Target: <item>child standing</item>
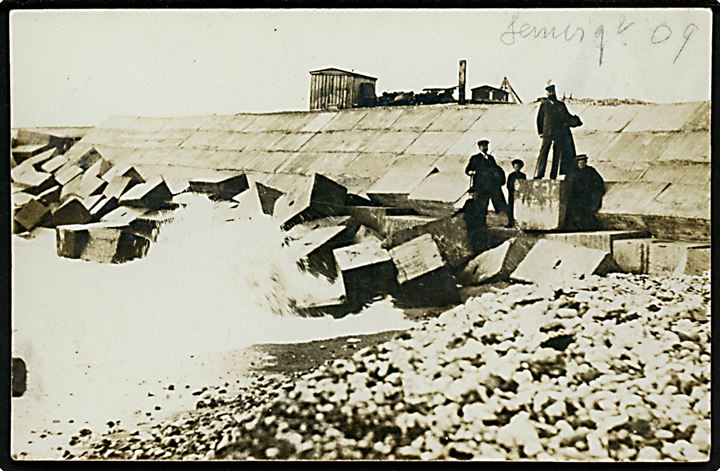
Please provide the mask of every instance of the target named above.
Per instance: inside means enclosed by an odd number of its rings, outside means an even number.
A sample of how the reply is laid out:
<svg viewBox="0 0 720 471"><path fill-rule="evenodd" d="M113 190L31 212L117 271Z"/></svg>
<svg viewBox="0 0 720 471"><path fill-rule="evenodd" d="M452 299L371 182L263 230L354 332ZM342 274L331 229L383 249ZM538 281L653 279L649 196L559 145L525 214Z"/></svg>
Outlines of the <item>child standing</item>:
<svg viewBox="0 0 720 471"><path fill-rule="evenodd" d="M507 211L508 217L508 223L506 227L511 228L514 226L514 197L515 187L514 185L516 180L524 180L527 178L525 173L521 171L524 165L523 161L519 159L513 159L512 164L514 171L509 174L507 179L508 201Z"/></svg>

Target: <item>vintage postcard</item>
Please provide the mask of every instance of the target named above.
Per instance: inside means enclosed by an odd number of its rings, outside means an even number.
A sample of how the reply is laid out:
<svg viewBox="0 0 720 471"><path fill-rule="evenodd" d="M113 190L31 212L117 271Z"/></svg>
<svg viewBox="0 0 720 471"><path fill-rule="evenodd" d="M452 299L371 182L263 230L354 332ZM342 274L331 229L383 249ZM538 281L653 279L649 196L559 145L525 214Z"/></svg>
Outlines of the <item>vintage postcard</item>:
<svg viewBox="0 0 720 471"><path fill-rule="evenodd" d="M709 9L603 9L12 10L10 14L12 265L11 457L16 460L407 460L708 462L711 442L710 103L712 13Z"/></svg>

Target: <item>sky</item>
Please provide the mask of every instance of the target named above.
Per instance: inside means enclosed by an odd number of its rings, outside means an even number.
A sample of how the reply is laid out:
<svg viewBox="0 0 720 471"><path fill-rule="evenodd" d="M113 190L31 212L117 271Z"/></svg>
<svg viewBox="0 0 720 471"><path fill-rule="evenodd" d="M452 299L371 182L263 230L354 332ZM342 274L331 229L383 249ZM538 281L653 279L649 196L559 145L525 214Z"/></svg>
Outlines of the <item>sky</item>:
<svg viewBox="0 0 720 471"><path fill-rule="evenodd" d="M309 109L310 70L333 66L377 77L376 94L393 90L419 91L426 87L450 87L457 84L459 59L467 60L467 89L486 84L498 86L505 75L523 100L529 102L544 94L545 83L552 79L560 96L633 98L660 103L710 100L711 13L709 9L454 10L56 10L12 11L10 19L12 127L94 125L113 115L129 115L166 117Z"/></svg>

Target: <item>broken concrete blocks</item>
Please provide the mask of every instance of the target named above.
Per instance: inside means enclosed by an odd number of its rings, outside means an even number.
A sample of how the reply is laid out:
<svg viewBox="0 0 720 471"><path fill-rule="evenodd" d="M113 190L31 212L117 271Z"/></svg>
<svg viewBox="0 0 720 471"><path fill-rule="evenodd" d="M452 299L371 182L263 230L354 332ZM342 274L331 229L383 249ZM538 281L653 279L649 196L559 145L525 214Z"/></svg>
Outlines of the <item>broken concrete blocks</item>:
<svg viewBox="0 0 720 471"><path fill-rule="evenodd" d="M134 186L121 196L119 200L120 204L130 206L147 208L151 210L158 209L168 202L172 201L173 196L164 180L160 176L148 182L139 184Z"/></svg>
<svg viewBox="0 0 720 471"><path fill-rule="evenodd" d="M296 224L322 216L332 216L345 214L345 202L347 194L347 188L320 174L314 174L308 181L279 198L275 204L274 215L280 219L284 228L288 229Z"/></svg>
<svg viewBox="0 0 720 471"><path fill-rule="evenodd" d="M222 175L211 177L199 178L193 179L189 181L189 191L196 193L201 193L206 194L212 199L230 200L235 196L243 192L249 188L247 176L244 174L232 176Z"/></svg>
<svg viewBox="0 0 720 471"><path fill-rule="evenodd" d="M516 185L514 207L514 216L516 224L522 230L555 230L561 228L564 222L566 210L566 203L569 191L568 182L557 180L517 180Z"/></svg>
<svg viewBox="0 0 720 471"><path fill-rule="evenodd" d="M72 224L84 224L91 221L92 217L82 201L76 197L71 196L60 205L52 214L52 224L56 226Z"/></svg>
<svg viewBox="0 0 720 471"><path fill-rule="evenodd" d="M614 270L616 266L609 252L574 246L560 242L545 240L540 239L510 275L511 280L540 284L559 285L564 281L575 276L588 276L594 274L602 275Z"/></svg>
<svg viewBox="0 0 720 471"><path fill-rule="evenodd" d="M345 290L347 303L352 306L360 306L377 295L388 294L396 290L397 286L395 275L395 267L389 253L378 244L371 242L366 242L335 249L333 252L339 273L342 279Z"/></svg>
<svg viewBox="0 0 720 471"><path fill-rule="evenodd" d="M509 279L510 275L527 255L535 242L527 238L511 238L498 246L485 251L470 261L459 276L459 280L468 284L477 284Z"/></svg>
<svg viewBox="0 0 720 471"><path fill-rule="evenodd" d="M400 289L400 298L407 304L415 306L444 306L459 302L460 298L455 282L435 242L430 234L426 234L399 245L388 251L397 269L397 279Z"/></svg>
<svg viewBox="0 0 720 471"><path fill-rule="evenodd" d="M94 204L90 208L90 213L93 219L94 220L98 220L117 208L118 206L118 201L116 197L112 196L111 197L101 196L101 198Z"/></svg>
<svg viewBox="0 0 720 471"><path fill-rule="evenodd" d="M70 258L76 258L103 263L121 263L142 257L147 253L151 242L147 239L134 233L126 226L120 224L103 222L105 223L79 224L60 226L56 228L56 249L59 256Z"/></svg>
<svg viewBox="0 0 720 471"><path fill-rule="evenodd" d="M19 210L15 212L14 219L15 223L19 225L23 230L30 231L39 226L49 213L50 212L49 208L36 199L33 198L27 201Z"/></svg>

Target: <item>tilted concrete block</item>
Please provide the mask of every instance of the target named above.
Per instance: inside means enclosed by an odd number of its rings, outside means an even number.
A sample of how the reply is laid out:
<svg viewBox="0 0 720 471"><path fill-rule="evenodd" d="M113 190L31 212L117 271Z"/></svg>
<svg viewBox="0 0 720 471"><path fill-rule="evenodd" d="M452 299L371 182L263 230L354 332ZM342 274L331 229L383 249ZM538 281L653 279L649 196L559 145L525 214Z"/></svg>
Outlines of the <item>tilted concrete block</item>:
<svg viewBox="0 0 720 471"><path fill-rule="evenodd" d="M443 306L458 303L460 299L453 277L445 263L435 241L430 234L425 234L393 248L389 252L397 269L397 280L400 287L400 298L404 303L414 306Z"/></svg>
<svg viewBox="0 0 720 471"><path fill-rule="evenodd" d="M122 195L138 183L130 177L124 177L119 175L110 179L107 185L104 189L102 195L109 198L112 197L119 199L123 196Z"/></svg>
<svg viewBox="0 0 720 471"><path fill-rule="evenodd" d="M134 167L126 164L117 164L101 176L102 179L109 182L116 177L127 177L131 179L134 183L145 183L145 180L138 170Z"/></svg>
<svg viewBox="0 0 720 471"><path fill-rule="evenodd" d="M75 258L102 263L123 263L144 256L148 251L150 244L149 240L132 232L128 227L121 224L102 222L82 225L83 224L61 226L56 228L56 242L57 254L62 257Z"/></svg>
<svg viewBox="0 0 720 471"><path fill-rule="evenodd" d="M430 222L436 221L439 219L433 216L413 215L402 215L388 214L382 220L382 224L379 232L388 238L392 239L397 234L409 229L424 225Z"/></svg>
<svg viewBox="0 0 720 471"><path fill-rule="evenodd" d="M288 229L298 223L323 216L342 215L345 211L345 204L347 188L320 174L314 174L310 180L303 180L303 183L277 199L274 209L274 214L282 223L284 228Z"/></svg>
<svg viewBox="0 0 720 471"><path fill-rule="evenodd" d="M90 213L93 219L94 220L98 220L117 208L118 208L118 200L113 196L109 197L101 196L101 199L94 204L90 209Z"/></svg>
<svg viewBox="0 0 720 471"><path fill-rule="evenodd" d="M153 242L157 240L162 226L173 221L175 217L175 213L174 210L157 210L155 211L150 211L137 217L137 218L130 222L129 227L134 233L140 235Z"/></svg>
<svg viewBox="0 0 720 471"><path fill-rule="evenodd" d="M557 285L575 276L588 276L594 274L603 275L617 268L609 252L581 247L574 246L560 242L540 239L510 275L511 280L540 284Z"/></svg>
<svg viewBox="0 0 720 471"><path fill-rule="evenodd" d="M83 174L83 178L100 178L108 172L113 167L112 163L102 158L94 162Z"/></svg>
<svg viewBox="0 0 720 471"><path fill-rule="evenodd" d="M59 203L60 199L62 187L55 185L41 193L37 195L38 200L44 204L44 205L48 205L52 203Z"/></svg>
<svg viewBox="0 0 720 471"><path fill-rule="evenodd" d="M71 181L77 177L82 174L82 170L79 166L72 164L65 164L62 168L58 169L55 174L55 179L61 186L67 185Z"/></svg>
<svg viewBox="0 0 720 471"><path fill-rule="evenodd" d="M97 195L101 195L108 183L103 180L93 176L82 175L75 178L63 187L61 194L61 201L72 195L76 196L82 199Z"/></svg>
<svg viewBox="0 0 720 471"><path fill-rule="evenodd" d="M151 210L158 209L168 202L172 201L173 196L164 180L160 176L148 182L135 185L121 196L119 200L120 204L130 206L147 208Z"/></svg>
<svg viewBox="0 0 720 471"><path fill-rule="evenodd" d="M337 267L333 253L333 250L344 245L351 241L354 234L347 226L338 225L338 226L319 227L303 233L299 238L290 242L289 248L294 257L299 261L301 267L311 273L323 275L333 281L337 276Z"/></svg>
<svg viewBox="0 0 720 471"><path fill-rule="evenodd" d="M395 275L395 267L388 252L376 243L368 242L335 249L333 252L338 270L344 285L347 303L352 306L359 306L378 295L392 293L397 287Z"/></svg>
<svg viewBox="0 0 720 471"><path fill-rule="evenodd" d="M48 173L54 173L62 167L68 162L68 158L64 155L57 155L40 166L41 170Z"/></svg>
<svg viewBox="0 0 720 471"><path fill-rule="evenodd" d="M32 231L35 227L39 226L44 219L49 215L49 208L36 199L31 199L19 209L15 212L14 221L27 231Z"/></svg>
<svg viewBox="0 0 720 471"><path fill-rule="evenodd" d="M263 213L272 216L274 213L274 208L277 201L284 193L280 190L256 181L255 185Z"/></svg>
<svg viewBox="0 0 720 471"><path fill-rule="evenodd" d="M34 167L38 171L43 171L42 168L43 165L48 162L56 156L58 152L57 148L54 147L31 157L24 162Z"/></svg>
<svg viewBox="0 0 720 471"><path fill-rule="evenodd" d="M56 226L74 224L84 224L89 222L92 218L88 210L84 205L81 200L76 197L71 196L56 209L55 210L52 215L52 223Z"/></svg>
<svg viewBox="0 0 720 471"><path fill-rule="evenodd" d="M516 270L521 261L525 258L535 242L532 238L511 238L498 246L485 251L470 261L458 278L464 283L471 284L478 284L491 281L508 280L512 272Z"/></svg>
<svg viewBox="0 0 720 471"><path fill-rule="evenodd" d="M566 210L566 205L569 192L569 185L567 181L553 180L535 180L517 180L514 207L514 216L516 225L522 230L555 230L561 228L564 222Z"/></svg>
<svg viewBox="0 0 720 471"><path fill-rule="evenodd" d="M385 223L385 219L389 216L395 216L408 215L412 214L412 210L405 208L401 208L378 206L355 205L347 206L347 211L352 217L358 223L381 233L384 231Z"/></svg>
<svg viewBox="0 0 720 471"><path fill-rule="evenodd" d="M100 218L102 222L111 222L119 224L129 225L139 217L149 212L150 210L146 208L138 207L121 206L116 209L111 211Z"/></svg>
<svg viewBox="0 0 720 471"><path fill-rule="evenodd" d="M57 184L56 180L52 174L43 172L39 172L30 165L21 164L12 170L11 175L13 182L19 187L23 188L23 191L30 194L37 195Z"/></svg>
<svg viewBox="0 0 720 471"><path fill-rule="evenodd" d="M189 190L192 192L206 194L215 199L229 200L248 189L249 187L247 176L245 174L235 175L236 176L219 175L211 177L196 178L189 181Z"/></svg>

